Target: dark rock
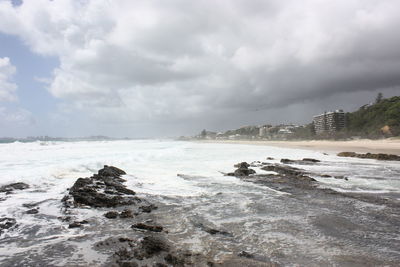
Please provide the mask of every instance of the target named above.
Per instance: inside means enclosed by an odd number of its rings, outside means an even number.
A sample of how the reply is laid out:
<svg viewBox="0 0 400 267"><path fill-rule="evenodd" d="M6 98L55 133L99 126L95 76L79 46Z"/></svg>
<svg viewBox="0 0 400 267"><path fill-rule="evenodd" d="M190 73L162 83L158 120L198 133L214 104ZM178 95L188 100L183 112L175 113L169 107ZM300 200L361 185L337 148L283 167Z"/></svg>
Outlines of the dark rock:
<svg viewBox="0 0 400 267"><path fill-rule="evenodd" d="M39 213L39 210L37 209L32 209L28 210L24 213L29 214L35 214Z"/></svg>
<svg viewBox="0 0 400 267"><path fill-rule="evenodd" d="M109 219L114 219L118 217L118 212L116 211L110 211L106 213L105 212L104 216Z"/></svg>
<svg viewBox="0 0 400 267"><path fill-rule="evenodd" d="M274 160L274 158L270 157L265 158L268 160Z"/></svg>
<svg viewBox="0 0 400 267"><path fill-rule="evenodd" d="M242 252L238 253L239 258L240 257L248 258L252 258L255 256L245 251L240 251Z"/></svg>
<svg viewBox="0 0 400 267"><path fill-rule="evenodd" d="M136 262L128 261L121 261L120 263L119 261L119 266L122 267L139 267L139 266Z"/></svg>
<svg viewBox="0 0 400 267"><path fill-rule="evenodd" d="M353 152L341 152L337 154L337 156L344 157L353 157L365 159L388 160L386 161L400 161L400 156L392 154L387 154L381 153L375 154L371 153L361 154Z"/></svg>
<svg viewBox="0 0 400 267"><path fill-rule="evenodd" d="M316 159L310 158L303 158L302 161L316 163L320 162L321 161Z"/></svg>
<svg viewBox="0 0 400 267"><path fill-rule="evenodd" d="M319 175L324 178L328 178L332 177L332 176L325 174L321 174L323 175Z"/></svg>
<svg viewBox="0 0 400 267"><path fill-rule="evenodd" d="M70 189L69 192L73 198L75 204L86 205L93 207L112 207L135 204L141 200L136 197L130 197L131 195L135 195L135 192L125 187L122 183L125 180L118 178L125 172L115 167L105 165L103 169L99 170L98 174L88 178L79 178ZM68 197L63 199L64 204L68 202ZM99 183L100 180L103 183Z"/></svg>
<svg viewBox="0 0 400 267"><path fill-rule="evenodd" d="M177 256L170 253L168 253L164 258L164 260L168 263L173 266L184 266L185 260L180 257Z"/></svg>
<svg viewBox="0 0 400 267"><path fill-rule="evenodd" d="M153 210L157 209L158 207L152 204L144 206L139 207L139 208L142 212L149 213Z"/></svg>
<svg viewBox="0 0 400 267"><path fill-rule="evenodd" d="M4 231L2 230L10 229L12 227L16 226L16 222L17 223L15 219L14 218L2 217L4 218L0 218L0 234Z"/></svg>
<svg viewBox="0 0 400 267"><path fill-rule="evenodd" d="M99 176L103 176L105 177L109 176L114 177L118 177L118 179L121 175L125 175L126 173L126 172L118 168L117 167L104 165L104 168L99 170L98 173Z"/></svg>
<svg viewBox="0 0 400 267"><path fill-rule="evenodd" d="M142 223L139 223L132 225L131 228L136 229L146 230L154 232L160 232L164 229L163 228L162 226L150 225Z"/></svg>
<svg viewBox="0 0 400 267"><path fill-rule="evenodd" d="M141 246L147 254L147 256L150 256L160 252L164 251L168 252L170 249L170 247L165 240L159 237L153 236L147 236L145 237L144 237L141 243Z"/></svg>
<svg viewBox="0 0 400 267"><path fill-rule="evenodd" d="M119 216L121 217L119 218L133 218L134 216L132 210L126 209L122 211Z"/></svg>
<svg viewBox="0 0 400 267"><path fill-rule="evenodd" d="M76 228L81 227L81 223L79 222L75 222L77 221L74 222L69 224L69 228Z"/></svg>
<svg viewBox="0 0 400 267"><path fill-rule="evenodd" d="M0 192L4 192L8 193L13 191L16 190L21 190L28 189L29 187L29 185L25 183L19 182L18 183L14 183L6 185L0 187Z"/></svg>
<svg viewBox="0 0 400 267"><path fill-rule="evenodd" d="M272 165L268 165L261 168L262 170L269 171L273 171L278 173L282 175L292 175L294 176L301 175L305 174L305 171L302 170L297 168L292 167L279 164L274 164Z"/></svg>
<svg viewBox="0 0 400 267"><path fill-rule="evenodd" d="M196 223L195 226L212 235L220 234L221 235L228 236L232 237L233 235L227 231L219 230L206 226L205 225L201 223Z"/></svg>
<svg viewBox="0 0 400 267"><path fill-rule="evenodd" d="M286 164L296 163L295 162L294 160L287 159L283 158L285 159L281 159L280 162Z"/></svg>
<svg viewBox="0 0 400 267"><path fill-rule="evenodd" d="M309 158L304 158L301 160L294 160L283 158L280 162L284 164L303 164L303 165L305 164L310 165L308 164L317 163L321 161L315 159Z"/></svg>
<svg viewBox="0 0 400 267"><path fill-rule="evenodd" d="M250 166L247 162L242 162L234 165L234 166L238 168L238 169L233 172L235 173L229 173L225 175L229 176L247 176L257 173L252 169L247 168Z"/></svg>
<svg viewBox="0 0 400 267"><path fill-rule="evenodd" d="M343 176L334 176L335 179L342 179L347 181L349 179L347 177Z"/></svg>
<svg viewBox="0 0 400 267"><path fill-rule="evenodd" d="M246 168L251 167L249 166L251 165L246 162L240 162L242 163L235 164L234 167L237 168Z"/></svg>

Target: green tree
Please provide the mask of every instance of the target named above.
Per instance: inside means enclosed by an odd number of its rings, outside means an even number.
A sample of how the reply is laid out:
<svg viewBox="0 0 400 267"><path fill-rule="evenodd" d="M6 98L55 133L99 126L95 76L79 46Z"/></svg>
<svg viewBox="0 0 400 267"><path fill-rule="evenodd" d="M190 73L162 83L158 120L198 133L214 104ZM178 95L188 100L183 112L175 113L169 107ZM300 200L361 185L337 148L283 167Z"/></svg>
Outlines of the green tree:
<svg viewBox="0 0 400 267"><path fill-rule="evenodd" d="M381 102L383 98L383 95L380 91L377 95L375 103L377 104Z"/></svg>

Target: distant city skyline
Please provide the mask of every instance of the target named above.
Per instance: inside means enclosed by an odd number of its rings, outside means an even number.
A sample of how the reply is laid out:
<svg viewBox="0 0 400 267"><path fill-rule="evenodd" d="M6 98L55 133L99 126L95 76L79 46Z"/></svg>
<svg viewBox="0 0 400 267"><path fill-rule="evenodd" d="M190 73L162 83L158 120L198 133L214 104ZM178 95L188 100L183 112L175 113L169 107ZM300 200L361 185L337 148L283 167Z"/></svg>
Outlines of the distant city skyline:
<svg viewBox="0 0 400 267"><path fill-rule="evenodd" d="M191 2L175 0L166 3L160 0L140 1L96 1L50 0L22 1L0 0L0 137L52 136L69 137L100 135L115 137L163 137L195 134L204 129L222 131L248 125L289 123L302 124L311 122L313 116L331 110L343 109L346 113L373 101L380 91L385 98L400 94L400 39L396 33L400 25L400 2L395 0L381 1L369 0L324 2L311 0L297 1L211 1Z"/></svg>

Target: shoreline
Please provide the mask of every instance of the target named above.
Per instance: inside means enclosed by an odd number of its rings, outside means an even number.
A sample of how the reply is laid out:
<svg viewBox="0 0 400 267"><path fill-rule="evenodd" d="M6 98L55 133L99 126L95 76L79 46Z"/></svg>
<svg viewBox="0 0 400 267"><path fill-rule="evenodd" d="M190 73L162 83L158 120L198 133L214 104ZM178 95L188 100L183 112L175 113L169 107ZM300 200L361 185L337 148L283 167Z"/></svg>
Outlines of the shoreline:
<svg viewBox="0 0 400 267"><path fill-rule="evenodd" d="M299 141L286 141L250 140L193 140L194 142L207 143L234 144L257 145L280 147L285 148L289 148L311 150L327 153L351 152L364 153L380 153L400 155L400 139L387 139L379 140L359 139L361 140L341 141L321 140Z"/></svg>

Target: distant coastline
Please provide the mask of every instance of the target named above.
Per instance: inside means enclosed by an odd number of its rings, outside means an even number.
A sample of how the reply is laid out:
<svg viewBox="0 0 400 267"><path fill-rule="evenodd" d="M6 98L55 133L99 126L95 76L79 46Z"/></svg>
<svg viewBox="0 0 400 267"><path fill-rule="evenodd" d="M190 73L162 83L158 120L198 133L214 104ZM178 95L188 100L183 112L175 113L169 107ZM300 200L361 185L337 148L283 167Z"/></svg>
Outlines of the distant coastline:
<svg viewBox="0 0 400 267"><path fill-rule="evenodd" d="M301 141L286 141L248 140L193 140L191 141L206 143L235 144L258 145L302 149L318 151L333 154L338 152L347 151L362 153L383 153L400 155L400 138L388 138L377 140L364 139L345 141L319 140Z"/></svg>

